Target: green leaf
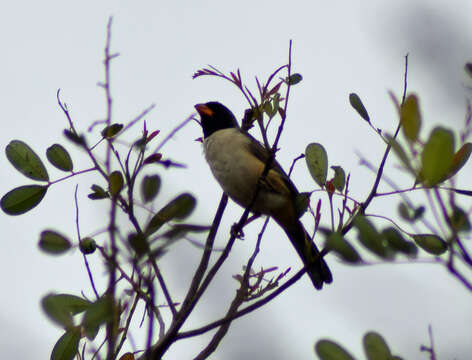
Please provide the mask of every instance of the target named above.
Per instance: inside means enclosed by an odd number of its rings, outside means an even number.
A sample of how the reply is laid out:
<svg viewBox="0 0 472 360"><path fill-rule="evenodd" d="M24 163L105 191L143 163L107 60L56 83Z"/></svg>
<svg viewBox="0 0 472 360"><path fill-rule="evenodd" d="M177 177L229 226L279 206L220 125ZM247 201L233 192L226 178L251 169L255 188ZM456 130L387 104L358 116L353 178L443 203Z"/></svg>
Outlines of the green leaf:
<svg viewBox="0 0 472 360"><path fill-rule="evenodd" d="M93 340L97 334L100 326L112 320L113 312L113 303L110 297L105 295L89 306L84 316L82 323L84 327L85 333L88 339Z"/></svg>
<svg viewBox="0 0 472 360"><path fill-rule="evenodd" d="M417 96L412 94L407 97L400 110L400 120L405 137L411 142L415 142L417 140L419 132L421 125L421 116Z"/></svg>
<svg viewBox="0 0 472 360"><path fill-rule="evenodd" d="M62 254L68 251L71 247L71 242L64 236L54 231L50 230L42 231L40 235L39 246L41 250L49 254L56 255Z"/></svg>
<svg viewBox="0 0 472 360"><path fill-rule="evenodd" d="M66 329L70 328L74 325L73 322L72 314L68 307L64 305L64 302L57 298L56 295L52 294L46 296L42 298L41 303L43 310L50 319L57 324Z"/></svg>
<svg viewBox="0 0 472 360"><path fill-rule="evenodd" d="M68 172L73 170L73 165L71 157L67 151L62 145L58 144L54 144L46 150L46 155L50 163L54 166L60 170Z"/></svg>
<svg viewBox="0 0 472 360"><path fill-rule="evenodd" d="M74 132L67 129L65 129L64 132L65 137L69 140L77 145L85 147L86 146L86 142L84 137L83 135L79 135Z"/></svg>
<svg viewBox="0 0 472 360"><path fill-rule="evenodd" d="M321 360L354 360L353 356L348 353L342 346L330 340L324 339L318 341L315 346L315 350L320 359Z"/></svg>
<svg viewBox="0 0 472 360"><path fill-rule="evenodd" d="M362 102L359 96L355 93L350 93L349 96L349 101L351 105L363 119L370 123L370 118L367 111Z"/></svg>
<svg viewBox="0 0 472 360"><path fill-rule="evenodd" d="M42 301L43 308L50 317L52 312L52 314L59 312L62 313L68 313L72 315L78 314L87 310L92 303L89 301L77 296L69 294L51 294L44 297Z"/></svg>
<svg viewBox="0 0 472 360"><path fill-rule="evenodd" d="M185 218L191 214L194 209L196 204L196 200L193 195L187 193L183 193L172 200L157 213L153 216L148 225L145 232L146 235L150 235L156 231L164 224L169 221L174 219L181 220Z"/></svg>
<svg viewBox="0 0 472 360"><path fill-rule="evenodd" d="M336 190L342 192L344 188L346 180L345 173L342 167L338 166L331 166L335 173L332 182Z"/></svg>
<svg viewBox="0 0 472 360"><path fill-rule="evenodd" d="M157 195L159 191L161 183L161 179L160 179L159 175L155 174L156 175L145 176L142 181L141 184L141 194L142 198L145 203L152 201Z"/></svg>
<svg viewBox="0 0 472 360"><path fill-rule="evenodd" d="M55 344L51 354L51 360L73 360L75 356L78 352L78 348L81 336L81 331L80 327L74 327L64 333Z"/></svg>
<svg viewBox="0 0 472 360"><path fill-rule="evenodd" d="M447 243L442 239L438 236L433 234L416 234L412 236L417 245L427 252L434 255L440 255L447 251Z"/></svg>
<svg viewBox="0 0 472 360"><path fill-rule="evenodd" d="M305 153L305 157L308 168L310 173L312 177L319 186L322 187L325 185L327 176L328 164L328 159L326 151L322 145L318 143L310 143L306 148Z"/></svg>
<svg viewBox="0 0 472 360"><path fill-rule="evenodd" d="M79 244L79 248L82 253L86 255L94 253L97 247L97 245L94 239L92 238L87 237L82 239L81 240Z"/></svg>
<svg viewBox="0 0 472 360"><path fill-rule="evenodd" d="M416 176L416 172L410 161L410 160L407 154L400 144L400 143L396 141L396 139L391 136L387 134L385 136L387 141L404 166L412 175Z"/></svg>
<svg viewBox="0 0 472 360"><path fill-rule="evenodd" d="M28 185L24 186L21 186L14 189L5 194L0 201L0 205L2 209L6 214L11 215L19 215L25 213L33 208L39 204L47 192L48 186L32 185Z"/></svg>
<svg viewBox="0 0 472 360"><path fill-rule="evenodd" d="M162 236L163 238L167 238L173 240L185 237L188 233L200 233L209 231L211 227L210 226L206 226L190 224L176 224L168 231L163 234Z"/></svg>
<svg viewBox="0 0 472 360"><path fill-rule="evenodd" d="M128 235L128 241L130 245L139 257L141 257L150 251L146 236L142 234L132 233Z"/></svg>
<svg viewBox="0 0 472 360"><path fill-rule="evenodd" d="M287 83L292 86L297 84L302 81L303 78L301 74L297 73L293 73L287 80Z"/></svg>
<svg viewBox="0 0 472 360"><path fill-rule="evenodd" d="M378 232L375 228L373 224L364 216L358 215L354 220L354 225L358 230L358 238L362 245L367 249L382 258L387 259L392 259L394 254L388 246L388 242L384 239L383 235Z"/></svg>
<svg viewBox="0 0 472 360"><path fill-rule="evenodd" d="M103 138L109 139L115 136L122 130L123 126L123 124L122 124L114 123L116 124L112 124L106 127L102 130L101 134Z"/></svg>
<svg viewBox="0 0 472 360"><path fill-rule="evenodd" d="M392 356L391 352L387 344L381 335L377 333L373 332L369 332L364 336L363 340L364 350L366 354L368 360L391 360Z"/></svg>
<svg viewBox="0 0 472 360"><path fill-rule="evenodd" d="M40 158L38 156L27 144L19 140L13 140L6 146L6 155L11 164L21 173L31 179L41 181L49 181L49 177L46 169Z"/></svg>
<svg viewBox="0 0 472 360"><path fill-rule="evenodd" d="M124 186L124 180L122 175L120 171L113 171L109 176L109 191L112 196L116 196L120 193Z"/></svg>
<svg viewBox="0 0 472 360"><path fill-rule="evenodd" d="M457 232L467 232L471 230L471 226L468 215L463 209L457 206L454 206L452 213L450 216L450 220L452 228Z"/></svg>
<svg viewBox="0 0 472 360"><path fill-rule="evenodd" d="M412 242L405 240L401 233L397 229L390 227L383 230L382 234L389 244L391 248L396 250L408 256L413 258L417 256L418 249Z"/></svg>
<svg viewBox="0 0 472 360"><path fill-rule="evenodd" d="M421 172L422 180L425 186L432 187L444 180L452 167L454 154L454 135L450 130L440 127L436 127L431 133L430 137L423 149L422 156L422 168Z"/></svg>
<svg viewBox="0 0 472 360"><path fill-rule="evenodd" d="M326 240L326 248L327 248L333 251L338 255L345 261L349 263L357 263L362 261L362 260L358 253L351 244L350 244L344 239L342 235L337 232L330 232Z"/></svg>
<svg viewBox="0 0 472 360"><path fill-rule="evenodd" d="M465 143L453 156L451 168L450 168L445 180L446 180L452 177L465 165L469 158L472 152L472 143Z"/></svg>
<svg viewBox="0 0 472 360"><path fill-rule="evenodd" d="M107 198L109 198L109 195L107 191L106 191L101 187L99 185L93 184L91 187L92 193L88 194L88 198L92 199L93 200L97 200Z"/></svg>

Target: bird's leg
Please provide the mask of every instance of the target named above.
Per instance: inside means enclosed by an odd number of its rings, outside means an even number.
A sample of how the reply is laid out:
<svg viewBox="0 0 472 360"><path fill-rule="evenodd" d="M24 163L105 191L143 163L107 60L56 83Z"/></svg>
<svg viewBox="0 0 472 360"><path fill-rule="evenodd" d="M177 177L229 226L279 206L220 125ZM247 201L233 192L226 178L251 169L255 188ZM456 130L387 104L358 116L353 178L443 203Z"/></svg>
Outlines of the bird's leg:
<svg viewBox="0 0 472 360"><path fill-rule="evenodd" d="M238 229L238 225L236 222L231 228L231 235L234 236L239 239L243 240L244 238L244 236L243 227L247 225L261 216L261 214L260 213L256 213L249 217L240 229L239 227Z"/></svg>

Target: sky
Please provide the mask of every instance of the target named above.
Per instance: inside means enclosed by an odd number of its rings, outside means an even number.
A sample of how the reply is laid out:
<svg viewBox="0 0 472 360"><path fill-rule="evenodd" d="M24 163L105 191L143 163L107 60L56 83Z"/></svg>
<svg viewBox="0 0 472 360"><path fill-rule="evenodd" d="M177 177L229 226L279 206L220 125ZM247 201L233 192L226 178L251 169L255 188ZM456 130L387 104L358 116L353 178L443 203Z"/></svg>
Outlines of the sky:
<svg viewBox="0 0 472 360"><path fill-rule="evenodd" d="M265 79L273 70L287 61L289 40L293 40L293 69L303 75L303 81L292 89L287 122L277 159L286 169L311 141L324 144L331 165L340 165L351 174L351 195L360 200L367 196L375 175L359 163L359 155L377 165L385 149L381 140L349 106L348 93L355 92L361 96L375 126L392 134L398 120L387 91L402 94L405 55L409 53L408 90L419 94L426 132L438 124L458 128L463 124L467 81L462 66L472 55L471 1L314 1L245 1L226 3L219 1L133 1L69 2L48 0L41 2L12 2L0 14L0 35L3 50L0 59L0 116L3 125L0 137L2 149L13 139L22 139L43 156L48 146L58 142L70 149L77 169L91 166L83 155L61 136L67 122L56 103L56 92L59 88L77 126L84 131L94 121L103 119L106 110L102 89L96 84L103 79L103 52L108 18L113 15L112 50L121 54L113 62L111 73L115 122L127 123L152 103L157 106L146 118L147 126L166 134L192 113L194 104L217 99L225 104L240 118L248 104L234 86L219 79L206 77L192 80L192 73L210 64L226 72L240 69L250 88L255 89L254 75ZM384 335L394 353L409 359L427 359L418 349L429 344L428 325L432 326L438 359L466 359L472 349L470 338L472 314L469 292L441 266L430 264L377 265L354 267L343 264L333 255L326 257L334 273L334 283L317 293L306 276L269 305L235 322L212 359L315 359L313 344L322 337L338 340L358 358L362 358L361 338L371 329ZM39 206L24 216L10 217L0 213L0 227L3 232L0 266L4 289L0 302L0 347L5 358L46 359L62 330L50 322L40 309L40 298L52 291L92 295L80 251L56 258L40 253L37 244L40 231L50 227L66 234L75 234L74 187L78 184L81 233L92 234L106 225L106 204L88 201L86 194L97 177L89 174L56 184ZM189 191L200 200L191 221L205 225L213 218L221 193L204 160L200 143L194 140L202 135L197 123L190 123L165 146L164 155L187 165L186 170L158 171L163 179L161 205L182 191ZM246 240L237 242L229 260L185 329L189 329L222 316L237 286L231 276L239 271L251 252L261 221L247 227ZM184 241L177 243L162 260L161 266L177 299L183 295L201 250ZM263 242L257 266L299 269L299 259L276 224L271 225ZM210 339L206 337L176 343L165 359L190 359ZM0 192L31 182L16 172L3 155L1 158ZM231 224L239 218L243 210L232 203L224 219L217 245L223 248ZM307 192L317 188L301 161L294 170L293 179L299 189ZM395 217L398 197L373 202L370 212ZM410 186L412 181L397 169L395 159L386 168L402 186ZM90 261L102 290L105 285L100 258L91 256ZM468 163L456 183L467 188L472 166ZM134 342L143 345L143 334L136 330ZM62 176L59 171L50 171L53 179ZM322 222L328 223L327 205Z"/></svg>

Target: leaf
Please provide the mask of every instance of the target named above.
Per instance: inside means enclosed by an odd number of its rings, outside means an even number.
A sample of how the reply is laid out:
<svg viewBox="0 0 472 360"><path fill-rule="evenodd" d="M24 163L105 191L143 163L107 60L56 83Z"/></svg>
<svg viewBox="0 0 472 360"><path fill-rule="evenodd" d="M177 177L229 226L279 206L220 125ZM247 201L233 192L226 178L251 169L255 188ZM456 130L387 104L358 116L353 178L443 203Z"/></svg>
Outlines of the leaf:
<svg viewBox="0 0 472 360"><path fill-rule="evenodd" d="M464 67L465 70L468 75L472 78L472 63L466 63Z"/></svg>
<svg viewBox="0 0 472 360"><path fill-rule="evenodd" d="M346 180L345 175L345 173L342 167L338 166L331 166L335 173L334 178L333 176L332 182L336 190L342 192L344 188Z"/></svg>
<svg viewBox="0 0 472 360"><path fill-rule="evenodd" d="M109 139L115 136L122 130L123 126L123 124L122 124L114 123L116 124L112 124L104 128L101 133L102 137L106 139Z"/></svg>
<svg viewBox="0 0 472 360"><path fill-rule="evenodd" d="M168 231L163 234L162 236L163 238L167 238L173 240L185 237L189 232L194 233L200 233L209 231L211 227L210 226L206 226L190 224L176 224Z"/></svg>
<svg viewBox="0 0 472 360"><path fill-rule="evenodd" d="M450 216L450 220L452 228L457 232L467 232L471 230L471 225L469 220L468 215L464 210L457 206L454 206L452 213Z"/></svg>
<svg viewBox="0 0 472 360"><path fill-rule="evenodd" d="M388 143L403 164L406 169L413 175L416 176L416 172L412 165L408 156L402 147L399 142L395 141L397 140L391 136L387 134L385 136Z"/></svg>
<svg viewBox="0 0 472 360"><path fill-rule="evenodd" d="M47 192L48 186L32 185L28 185L24 186L21 186L14 189L5 194L0 201L0 205L2 209L6 214L11 215L19 215L25 213L33 208L39 204Z"/></svg>
<svg viewBox="0 0 472 360"><path fill-rule="evenodd" d="M93 184L91 187L92 193L88 194L88 198L92 199L93 200L97 200L107 198L109 198L109 195L107 191L106 191L101 187L99 185Z"/></svg>
<svg viewBox="0 0 472 360"><path fill-rule="evenodd" d="M194 209L196 204L196 200L194 196L188 193L183 193L172 200L157 213L153 216L148 225L145 232L146 235L150 235L156 231L164 224L169 221L174 219L181 220L185 218L191 214Z"/></svg>
<svg viewBox="0 0 472 360"><path fill-rule="evenodd" d="M46 150L46 155L50 163L54 166L60 170L68 172L73 170L73 165L71 157L67 151L62 145L58 144L54 144Z"/></svg>
<svg viewBox="0 0 472 360"><path fill-rule="evenodd" d="M384 238L382 234L377 231L372 223L364 216L358 215L354 220L354 225L358 230L358 238L362 245L367 249L380 257L385 259L389 259L393 258L393 252L389 249L388 244Z"/></svg>
<svg viewBox="0 0 472 360"><path fill-rule="evenodd" d="M302 81L303 78L301 74L297 73L293 73L287 80L287 83L292 86L297 84Z"/></svg>
<svg viewBox="0 0 472 360"><path fill-rule="evenodd" d="M64 132L63 132L66 138L77 145L86 147L86 142L84 137L83 135L79 135L74 132L67 129L65 129Z"/></svg>
<svg viewBox="0 0 472 360"><path fill-rule="evenodd" d="M421 116L417 96L413 94L407 97L400 110L400 120L405 137L411 142L415 142L417 140L419 132L421 125Z"/></svg>
<svg viewBox="0 0 472 360"><path fill-rule="evenodd" d="M440 127L436 127L431 133L430 137L423 149L422 156L422 170L421 168L422 181L425 186L432 187L444 180L452 167L454 154L454 135L450 130Z"/></svg>
<svg viewBox="0 0 472 360"><path fill-rule="evenodd" d="M55 344L51 354L51 360L73 360L78 351L78 348L81 336L81 331L80 327L74 327L63 334Z"/></svg>
<svg viewBox="0 0 472 360"><path fill-rule="evenodd" d="M322 187L325 185L327 176L328 164L328 159L326 151L322 145L318 143L310 143L306 148L305 153L305 157L308 168L310 173L312 177L319 186Z"/></svg>
<svg viewBox="0 0 472 360"><path fill-rule="evenodd" d="M89 306L84 316L82 323L84 327L85 333L88 339L93 340L97 334L100 326L112 320L113 312L113 303L110 297L105 295Z"/></svg>
<svg viewBox="0 0 472 360"><path fill-rule="evenodd" d="M370 123L370 118L367 111L362 102L359 96L355 93L350 93L349 96L349 101L351 105L363 119Z"/></svg>
<svg viewBox="0 0 472 360"><path fill-rule="evenodd" d="M387 344L381 335L377 333L373 332L369 332L364 336L363 340L364 350L366 354L368 360L391 360L392 356L391 352Z"/></svg>
<svg viewBox="0 0 472 360"><path fill-rule="evenodd" d="M124 180L122 175L120 171L113 171L109 176L109 191L112 196L116 196L120 193L124 186Z"/></svg>
<svg viewBox="0 0 472 360"><path fill-rule="evenodd" d="M330 340L324 339L318 341L315 346L315 350L320 359L321 360L354 360L353 356L348 353L342 346Z"/></svg>
<svg viewBox="0 0 472 360"><path fill-rule="evenodd" d="M417 256L418 249L412 242L405 240L401 233L397 229L390 227L383 230L382 234L389 244L391 248L396 250L408 256L413 258Z"/></svg>
<svg viewBox="0 0 472 360"><path fill-rule="evenodd" d="M452 177L465 165L469 158L472 152L472 143L465 143L453 156L451 168L450 168L445 180L446 180Z"/></svg>
<svg viewBox="0 0 472 360"><path fill-rule="evenodd" d="M60 311L66 312L72 315L78 314L87 310L92 303L89 301L77 296L69 294L50 294L43 298L42 303L43 307L46 306L48 310L53 309L53 311L59 311L56 309L61 309Z"/></svg>
<svg viewBox="0 0 472 360"><path fill-rule="evenodd" d="M358 253L351 244L346 241L340 233L336 232L330 232L326 240L326 248L332 250L338 255L345 261L349 263L357 263L362 261L362 260Z"/></svg>
<svg viewBox="0 0 472 360"><path fill-rule="evenodd" d="M49 177L46 169L40 158L38 156L27 144L19 140L13 140L6 146L6 155L11 164L20 172L27 177L34 180L43 181L49 181Z"/></svg>
<svg viewBox="0 0 472 360"><path fill-rule="evenodd" d="M54 255L59 255L64 253L68 251L71 247L71 242L64 236L52 230L46 230L41 232L40 236L39 245L40 249L46 253Z"/></svg>
<svg viewBox="0 0 472 360"><path fill-rule="evenodd" d="M128 352L128 353L123 354L120 358L119 360L135 360L135 357L133 353Z"/></svg>
<svg viewBox="0 0 472 360"><path fill-rule="evenodd" d="M152 201L157 195L159 191L161 183L161 179L160 179L159 175L155 174L156 175L145 176L142 181L141 184L141 194L142 198L145 203Z"/></svg>
<svg viewBox="0 0 472 360"><path fill-rule="evenodd" d="M412 236L417 245L427 252L434 255L440 255L447 251L447 243L442 239L438 236L433 234L416 234Z"/></svg>
<svg viewBox="0 0 472 360"><path fill-rule="evenodd" d="M57 324L66 329L70 328L74 325L71 311L65 306L64 307L64 302L59 299L53 294L43 297L41 301L41 305L43 310L50 319Z"/></svg>

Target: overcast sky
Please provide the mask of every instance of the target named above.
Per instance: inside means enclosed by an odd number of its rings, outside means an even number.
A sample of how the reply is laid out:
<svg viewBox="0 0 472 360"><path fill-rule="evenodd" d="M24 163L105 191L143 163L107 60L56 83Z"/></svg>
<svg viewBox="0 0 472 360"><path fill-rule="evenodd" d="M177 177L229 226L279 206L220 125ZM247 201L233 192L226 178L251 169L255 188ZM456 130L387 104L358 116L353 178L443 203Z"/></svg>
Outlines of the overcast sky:
<svg viewBox="0 0 472 360"><path fill-rule="evenodd" d="M359 164L358 152L377 165L384 149L382 142L349 107L348 94L355 91L362 97L376 127L393 133L397 119L387 90L402 94L405 53L409 53L408 88L420 96L426 130L439 123L457 128L463 124L466 94L463 64L472 59L472 1L442 1L249 1L227 2L219 1L75 1L10 2L0 15L2 54L0 61L0 147L4 148L11 139L22 139L42 156L49 145L59 142L72 149L61 134L67 123L55 100L57 88L61 88L63 100L68 104L77 127L85 131L91 122L103 118L105 106L102 89L95 85L103 79L103 49L108 16L113 15L112 50L121 53L112 66L114 121L126 123L154 102L157 108L146 118L149 129L160 129L164 135L193 112L193 104L215 99L227 104L240 119L247 105L234 86L215 78L191 79L194 72L210 63L224 71L240 70L254 90L254 75L263 78L287 60L289 39L293 39L293 68L305 78L292 91L286 129L280 142L279 162L287 169L309 142L320 142L326 147L331 165L342 165L351 175L351 195L362 201L372 185L375 175ZM419 350L420 344L429 344L427 329L431 323L439 359L466 359L471 355L472 312L469 291L438 265L381 265L355 268L341 264L333 255L327 256L335 281L320 292L314 291L307 277L263 309L234 322L214 357L220 359L314 359L313 344L321 338L335 338L361 359L361 337L372 329L384 335L394 352L408 359L427 359ZM61 331L40 312L40 298L51 291L92 295L80 252L53 259L39 252L37 245L39 232L49 227L71 235L75 234L74 187L79 183L80 221L82 234L90 234L104 227L107 206L87 200L88 188L98 177L87 175L54 186L36 209L21 217L0 216L0 225L3 235L0 259L3 287L0 303L0 346L4 358L47 359ZM181 191L190 191L200 200L191 221L206 224L213 218L221 193L203 158L200 143L193 141L202 135L197 123L188 124L164 149L164 155L188 165L186 170L159 171L163 181L161 204ZM200 325L222 316L237 286L230 276L240 271L252 248L261 221L247 228L246 240L237 242L230 259L185 329ZM182 297L201 250L183 241L173 246L160 264L177 299ZM300 269L300 261L282 232L273 223L265 237L257 266ZM0 192L29 183L1 156ZM201 339L177 342L165 359L190 359L201 347ZM299 189L308 192L316 187L301 161L292 176ZM217 246L223 247L231 225L243 211L233 203L224 220ZM370 211L394 216L398 198L374 202ZM457 184L470 188L471 164L467 165ZM412 182L396 171L392 160L387 167L404 187ZM78 169L90 166L80 152L72 151ZM100 259L90 257L97 277L102 276ZM139 348L144 342L139 331L133 338ZM322 222L329 223L327 204ZM62 175L51 170L52 179ZM105 283L98 279L102 290Z"/></svg>

